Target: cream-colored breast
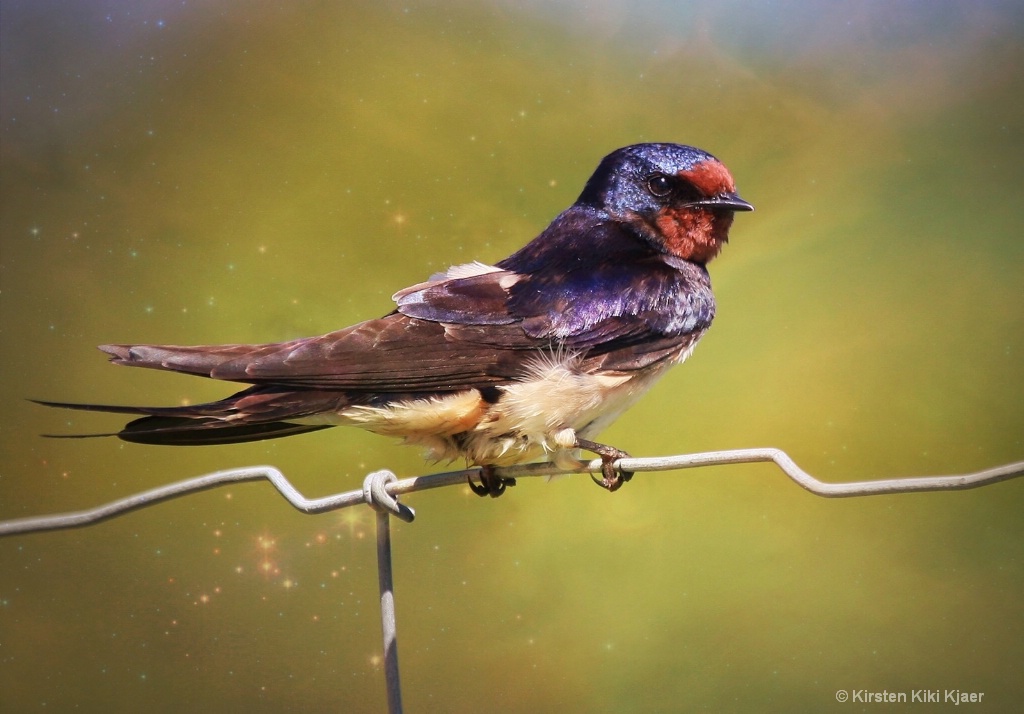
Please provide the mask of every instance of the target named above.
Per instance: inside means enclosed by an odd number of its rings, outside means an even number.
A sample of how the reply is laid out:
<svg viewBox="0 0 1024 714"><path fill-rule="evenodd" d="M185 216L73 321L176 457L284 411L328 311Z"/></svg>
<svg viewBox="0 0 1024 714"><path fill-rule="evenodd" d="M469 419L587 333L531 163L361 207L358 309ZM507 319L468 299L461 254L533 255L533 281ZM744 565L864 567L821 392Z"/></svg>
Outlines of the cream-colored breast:
<svg viewBox="0 0 1024 714"><path fill-rule="evenodd" d="M564 451L574 448L576 438L596 435L638 400L678 359L668 359L644 371L591 374L580 371L577 357L570 355L540 355L529 365L527 374L522 381L500 388L504 393L501 399L491 407L467 440L465 448L475 462L501 465L519 462L548 454L558 459Z"/></svg>
<svg viewBox="0 0 1024 714"><path fill-rule="evenodd" d="M402 437L406 442L426 447L432 458L443 460L463 457L475 464L508 465L548 455L559 457L574 447L577 437L590 437L597 434L634 403L673 365L686 359L694 347L696 339L673 357L642 371L589 374L581 370L578 356L571 353L539 353L525 367L523 376L518 382L498 387L501 396L493 403L484 399L479 390L471 389L449 395L397 402L381 407L351 406L330 421L361 427L378 434Z"/></svg>

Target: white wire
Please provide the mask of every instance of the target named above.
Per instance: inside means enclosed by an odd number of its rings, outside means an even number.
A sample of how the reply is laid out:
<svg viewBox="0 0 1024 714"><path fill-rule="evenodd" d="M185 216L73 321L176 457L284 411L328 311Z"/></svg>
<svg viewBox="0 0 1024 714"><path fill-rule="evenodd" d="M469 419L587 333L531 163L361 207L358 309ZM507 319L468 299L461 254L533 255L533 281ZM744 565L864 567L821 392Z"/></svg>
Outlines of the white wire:
<svg viewBox="0 0 1024 714"><path fill-rule="evenodd" d="M619 469L636 472L666 471L726 464L773 462L797 484L814 494L825 497L844 497L975 488L1024 475L1024 460L966 474L885 479L838 483L820 481L802 469L783 451L773 448L755 448L658 457L622 458L615 463ZM370 502L362 489L311 499L304 497L279 470L272 466L254 466L216 472L168 484L85 510L0 521L0 536L85 526L177 497L227 484L260 480L269 480L291 505L303 513L314 514ZM467 478L478 473L478 468L413 477L390 482L383 486L384 492L392 497L417 491L465 483ZM514 478L600 471L601 461L596 459L570 469L562 468L550 463L529 464L498 469L495 474L507 478ZM412 511L404 506L398 507L406 511L411 521Z"/></svg>

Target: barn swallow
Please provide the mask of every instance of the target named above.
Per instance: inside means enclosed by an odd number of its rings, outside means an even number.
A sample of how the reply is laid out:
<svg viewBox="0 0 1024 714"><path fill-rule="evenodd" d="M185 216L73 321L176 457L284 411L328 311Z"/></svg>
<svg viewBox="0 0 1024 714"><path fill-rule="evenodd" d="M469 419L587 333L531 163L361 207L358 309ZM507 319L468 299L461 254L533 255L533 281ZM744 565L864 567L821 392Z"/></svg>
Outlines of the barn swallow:
<svg viewBox="0 0 1024 714"><path fill-rule="evenodd" d="M547 456L558 462L571 461L580 448L594 453L602 459L602 486L613 492L633 474L616 470L613 463L627 453L590 440L634 402L672 365L685 361L711 324L716 307L706 266L723 248L735 213L754 208L737 194L734 180L724 165L711 154L691 146L648 142L619 149L603 158L576 201L526 246L492 266L478 262L455 266L394 294L396 308L387 315L320 336L269 344L232 344L211 346L101 345L114 364L168 370L252 385L220 401L188 406L146 407L40 402L49 406L140 415L114 435L133 443L177 445L230 444L292 435L348 424L424 447L433 460L462 458L483 468L474 492L496 496L515 481L497 475L494 468Z"/></svg>

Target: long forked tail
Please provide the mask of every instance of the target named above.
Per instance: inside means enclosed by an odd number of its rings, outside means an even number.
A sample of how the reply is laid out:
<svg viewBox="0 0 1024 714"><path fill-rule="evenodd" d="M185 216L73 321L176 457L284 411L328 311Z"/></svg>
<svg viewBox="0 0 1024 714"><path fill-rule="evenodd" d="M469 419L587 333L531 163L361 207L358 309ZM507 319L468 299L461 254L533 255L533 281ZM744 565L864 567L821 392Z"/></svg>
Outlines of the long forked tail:
<svg viewBox="0 0 1024 714"><path fill-rule="evenodd" d="M285 417L302 418L302 414L288 408L294 401L287 398L292 393L271 392L255 387L218 402L190 406L170 407L143 407L71 403L37 400L30 400L44 406L111 413L142 415L117 432L88 434L44 434L50 438L85 438L105 436L116 436L125 441L144 444L169 445L213 445L242 443L294 435L328 428L332 424L310 424L299 421L288 421Z"/></svg>

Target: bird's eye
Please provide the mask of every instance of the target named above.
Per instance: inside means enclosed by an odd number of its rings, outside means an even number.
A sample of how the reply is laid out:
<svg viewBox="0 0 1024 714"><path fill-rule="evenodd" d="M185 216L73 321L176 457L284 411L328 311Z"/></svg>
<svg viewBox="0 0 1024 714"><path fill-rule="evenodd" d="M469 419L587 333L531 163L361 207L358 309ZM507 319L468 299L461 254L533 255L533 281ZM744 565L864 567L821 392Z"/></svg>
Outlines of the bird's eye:
<svg viewBox="0 0 1024 714"><path fill-rule="evenodd" d="M651 194L657 197L664 197L670 194L673 189L673 183L667 176L660 174L656 174L648 178L647 183L647 187Z"/></svg>

